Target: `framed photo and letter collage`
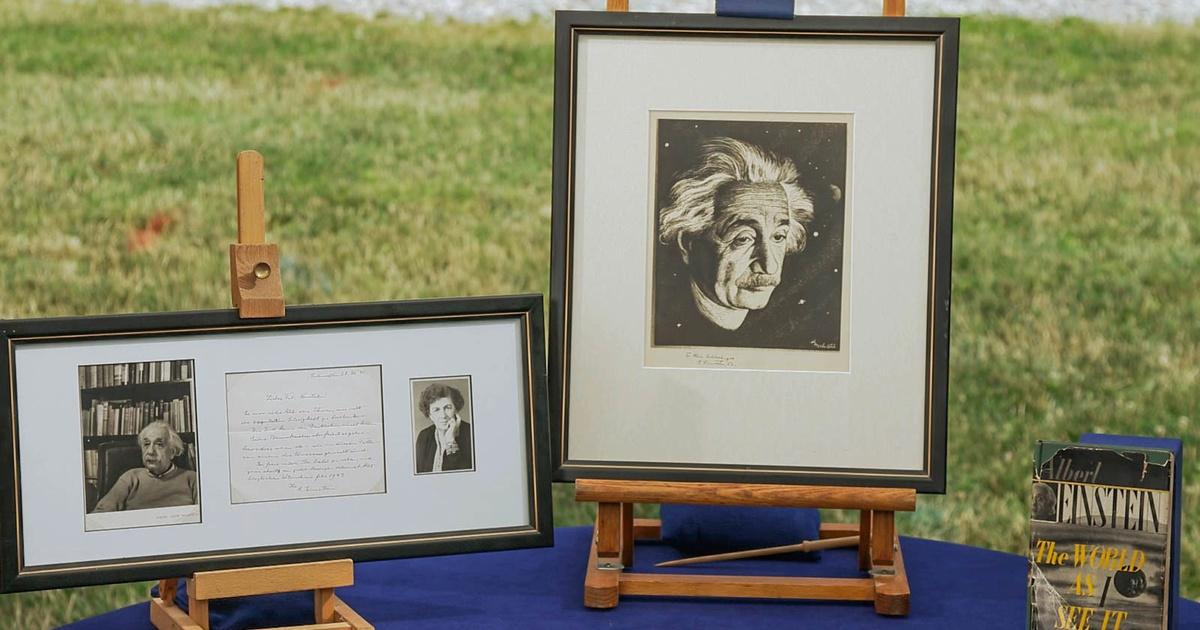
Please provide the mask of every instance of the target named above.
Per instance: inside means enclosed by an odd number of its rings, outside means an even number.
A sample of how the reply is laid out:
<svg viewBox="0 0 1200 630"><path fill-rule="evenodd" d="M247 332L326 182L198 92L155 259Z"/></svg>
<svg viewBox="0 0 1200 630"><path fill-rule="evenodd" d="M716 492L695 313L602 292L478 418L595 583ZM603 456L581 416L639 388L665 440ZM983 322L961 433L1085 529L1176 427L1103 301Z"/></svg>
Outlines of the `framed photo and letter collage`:
<svg viewBox="0 0 1200 630"><path fill-rule="evenodd" d="M551 543L548 431L545 417L541 296L517 296L290 308L282 320L239 320L233 311L35 320L6 323L2 336L6 351L2 380L11 406L3 419L3 523L3 590L10 591L158 578L180 572L348 557L357 560L542 545Z"/></svg>

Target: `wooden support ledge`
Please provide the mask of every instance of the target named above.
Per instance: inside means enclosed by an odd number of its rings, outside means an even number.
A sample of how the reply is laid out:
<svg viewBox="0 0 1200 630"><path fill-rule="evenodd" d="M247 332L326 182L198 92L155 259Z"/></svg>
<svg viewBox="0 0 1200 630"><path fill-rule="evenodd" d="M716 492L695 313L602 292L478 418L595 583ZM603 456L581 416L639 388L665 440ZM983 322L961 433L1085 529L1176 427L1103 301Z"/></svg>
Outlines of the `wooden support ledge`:
<svg viewBox="0 0 1200 630"><path fill-rule="evenodd" d="M914 511L916 507L916 492L911 489L885 488L863 488L761 484L632 481L626 480L581 479L576 481L576 501L606 503L611 502L696 504L824 508L837 509L862 509L884 511Z"/></svg>

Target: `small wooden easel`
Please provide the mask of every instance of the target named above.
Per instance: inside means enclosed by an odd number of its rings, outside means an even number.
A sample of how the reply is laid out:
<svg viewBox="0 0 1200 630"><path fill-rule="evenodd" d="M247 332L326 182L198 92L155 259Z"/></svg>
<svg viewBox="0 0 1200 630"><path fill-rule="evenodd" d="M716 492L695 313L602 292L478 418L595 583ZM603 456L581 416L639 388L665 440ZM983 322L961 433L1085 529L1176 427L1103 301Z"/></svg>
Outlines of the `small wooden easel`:
<svg viewBox="0 0 1200 630"><path fill-rule="evenodd" d="M576 481L576 500L598 502L596 525L585 579L584 604L592 608L611 608L617 606L620 595L842 600L874 602L876 612L885 615L907 615L910 593L894 519L894 511L915 511L917 493L911 489L867 488L688 482L662 482L582 479ZM860 510L859 524L821 524L821 539L859 535L858 564L871 577L843 578L736 576L631 573L635 539L660 539L661 523L658 519L633 519L633 508L635 503L664 503L852 509Z"/></svg>
<svg viewBox="0 0 1200 630"><path fill-rule="evenodd" d="M872 601L878 614L899 616L908 614L910 593L894 519L894 511L915 511L916 491L911 489L864 488L748 484L627 481L590 479L576 481L576 500L598 502L595 532L585 580L584 603L589 608L615 608L621 594L642 596L762 598ZM861 510L859 524L821 524L820 535L822 539L859 535L858 568L869 573L869 578L821 578L631 573L635 539L660 539L661 523L658 519L633 519L633 506L637 503L670 503L851 509ZM883 0L883 16L905 16L905 0ZM628 11L629 0L607 0L608 11Z"/></svg>
<svg viewBox="0 0 1200 630"><path fill-rule="evenodd" d="M160 580L159 596L151 600L151 621L158 630L209 630L209 600L305 590L314 590L314 626L292 626L294 630L305 628L313 630L373 630L373 626L334 594L334 587L353 585L353 562L348 559L332 561L203 572L194 573L188 591L189 612L185 613L173 603L179 579Z"/></svg>
<svg viewBox="0 0 1200 630"><path fill-rule="evenodd" d="M373 626L334 594L334 588L353 585L353 560L342 560L200 572L193 574L188 590L188 614L174 604L178 586L178 578L160 580L158 597L152 598L150 612L151 621L158 630L209 630L209 600L307 590L314 590L314 625L291 627L315 630L373 630ZM237 156L238 243L230 245L231 294L233 303L242 318L281 318L285 311L281 279L278 270L279 252L276 244L265 244L264 181L263 156L255 151L242 151Z"/></svg>

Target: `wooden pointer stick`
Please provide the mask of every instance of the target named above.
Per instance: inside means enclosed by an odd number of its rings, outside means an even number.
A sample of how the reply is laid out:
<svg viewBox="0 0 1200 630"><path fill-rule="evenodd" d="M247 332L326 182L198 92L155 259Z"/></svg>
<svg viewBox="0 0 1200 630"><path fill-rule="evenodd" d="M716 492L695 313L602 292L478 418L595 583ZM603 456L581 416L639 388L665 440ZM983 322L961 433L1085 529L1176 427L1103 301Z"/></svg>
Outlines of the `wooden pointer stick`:
<svg viewBox="0 0 1200 630"><path fill-rule="evenodd" d="M658 563L655 567L672 567L707 562L713 562L774 555L795 552L806 552L836 548L857 546L859 542L859 535L810 541L806 541L796 544L701 556L680 559Z"/></svg>

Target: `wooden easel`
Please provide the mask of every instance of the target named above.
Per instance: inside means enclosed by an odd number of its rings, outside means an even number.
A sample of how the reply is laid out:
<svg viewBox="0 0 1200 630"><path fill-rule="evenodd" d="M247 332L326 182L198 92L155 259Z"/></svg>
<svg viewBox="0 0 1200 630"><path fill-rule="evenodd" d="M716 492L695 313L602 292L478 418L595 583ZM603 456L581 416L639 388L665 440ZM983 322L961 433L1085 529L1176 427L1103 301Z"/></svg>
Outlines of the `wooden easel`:
<svg viewBox="0 0 1200 630"><path fill-rule="evenodd" d="M584 606L595 608L611 608L617 606L620 595L841 600L874 602L876 612L885 615L907 615L910 594L893 513L916 510L916 491L911 489L867 488L688 482L662 482L582 479L576 481L576 500L598 502L594 537L585 578ZM632 566L635 540L660 539L661 523L658 519L633 519L633 508L635 503L669 503L789 507L817 507L860 510L859 524L821 524L821 539L859 535L858 568L869 573L869 578L843 578L728 576L627 572Z"/></svg>
<svg viewBox="0 0 1200 630"><path fill-rule="evenodd" d="M911 489L865 488L749 484L632 481L585 479L576 480L576 500L598 502L595 530L585 578L584 604L592 608L614 608L622 595L681 597L715 597L871 601L878 614L897 616L908 615L910 592L895 524L895 511L915 511L917 493ZM635 503L668 503L850 509L860 510L859 524L821 524L820 535L822 539L859 535L858 565L869 577L853 578L699 575L631 572L635 541L661 538L661 520L632 518ZM883 0L884 16L904 16L905 0ZM628 0L607 0L608 11L628 11Z"/></svg>
<svg viewBox="0 0 1200 630"><path fill-rule="evenodd" d="M373 630L373 626L335 595L334 588L353 585L353 562L347 559L329 561L201 572L192 575L188 591L188 613L184 613L174 602L178 587L178 577L159 581L159 597L151 598L150 620L158 630L209 630L209 600L308 590L314 591L314 625L291 627L315 630ZM231 298L241 318L279 318L285 313L281 278L278 269L279 254L277 245L264 243L265 233L263 158L257 151L242 151L237 156L238 243L230 245Z"/></svg>
<svg viewBox="0 0 1200 630"><path fill-rule="evenodd" d="M173 603L178 585L178 579L160 580L159 596L151 600L151 622L160 630L209 630L209 600L305 590L314 590L314 626L291 626L295 630L306 628L313 630L373 630L373 626L334 594L334 587L353 585L353 562L348 559L330 561L194 573L188 590L189 612L185 613Z"/></svg>

